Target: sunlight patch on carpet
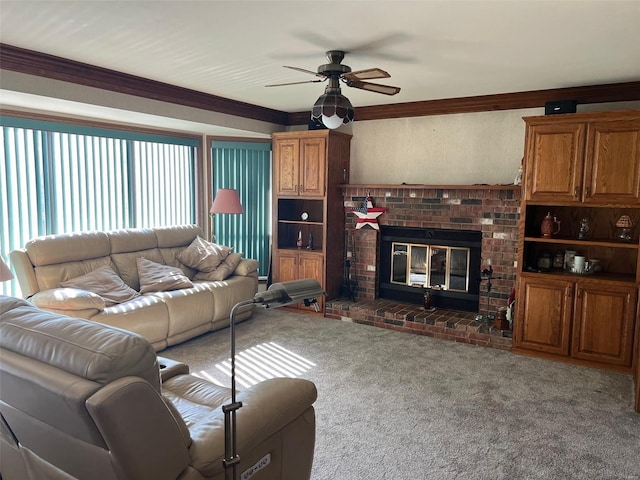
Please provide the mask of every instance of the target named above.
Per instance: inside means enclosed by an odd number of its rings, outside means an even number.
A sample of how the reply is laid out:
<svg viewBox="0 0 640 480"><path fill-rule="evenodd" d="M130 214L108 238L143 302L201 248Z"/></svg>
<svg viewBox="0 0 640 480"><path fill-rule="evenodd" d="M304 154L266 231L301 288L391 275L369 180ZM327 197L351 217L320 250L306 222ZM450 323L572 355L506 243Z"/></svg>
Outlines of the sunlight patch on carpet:
<svg viewBox="0 0 640 480"><path fill-rule="evenodd" d="M273 342L259 344L236 353L236 381L240 387L248 387L270 378L284 377L297 378L317 365L305 358ZM215 368L227 376L231 377L231 359L215 364Z"/></svg>

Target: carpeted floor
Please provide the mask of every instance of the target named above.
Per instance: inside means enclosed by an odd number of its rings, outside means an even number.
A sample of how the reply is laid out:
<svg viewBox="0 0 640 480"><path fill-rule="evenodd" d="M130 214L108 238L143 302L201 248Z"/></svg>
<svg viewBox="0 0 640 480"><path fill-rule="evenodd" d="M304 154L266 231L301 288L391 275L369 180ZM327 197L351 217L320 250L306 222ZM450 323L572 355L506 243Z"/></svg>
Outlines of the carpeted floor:
<svg viewBox="0 0 640 480"><path fill-rule="evenodd" d="M632 411L633 383L630 376L521 356L501 351L322 318L259 308L253 318L236 326L237 365L239 390L268 376L296 376L312 380L319 390L316 405L317 437L312 480L504 479L546 479L561 480L640 479L640 415ZM192 372L228 386L229 333L227 328L165 350L160 354L189 364Z"/></svg>

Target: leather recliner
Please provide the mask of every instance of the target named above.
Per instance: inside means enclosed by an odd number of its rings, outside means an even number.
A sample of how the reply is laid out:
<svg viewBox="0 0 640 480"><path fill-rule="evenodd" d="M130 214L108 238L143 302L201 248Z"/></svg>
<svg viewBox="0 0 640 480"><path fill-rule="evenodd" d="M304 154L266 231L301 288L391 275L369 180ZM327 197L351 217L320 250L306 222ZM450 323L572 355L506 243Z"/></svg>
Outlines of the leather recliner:
<svg viewBox="0 0 640 480"><path fill-rule="evenodd" d="M167 479L224 479L224 416L221 406L230 403L231 391L189 374L187 365L158 358L149 342L137 334L106 325L43 311L22 299L0 296L0 475L6 480L29 478L162 480ZM244 404L237 412L237 446L240 457L238 473L254 480L280 479L301 480L310 478L315 438L315 415L313 405L317 395L315 384L303 379L279 378L265 381L238 393L236 399ZM166 364L161 374L160 364Z"/></svg>

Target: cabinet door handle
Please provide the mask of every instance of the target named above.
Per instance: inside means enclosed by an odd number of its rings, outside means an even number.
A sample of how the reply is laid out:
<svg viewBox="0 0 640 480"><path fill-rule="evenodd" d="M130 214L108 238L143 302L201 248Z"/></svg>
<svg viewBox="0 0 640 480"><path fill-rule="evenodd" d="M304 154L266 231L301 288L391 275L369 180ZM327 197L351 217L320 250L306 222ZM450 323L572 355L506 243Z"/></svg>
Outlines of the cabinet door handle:
<svg viewBox="0 0 640 480"><path fill-rule="evenodd" d="M591 196L590 187L586 187L585 190L585 197L589 197Z"/></svg>
<svg viewBox="0 0 640 480"><path fill-rule="evenodd" d="M570 298L573 297L573 288L571 287L572 288L567 288L566 293L566 297Z"/></svg>
<svg viewBox="0 0 640 480"><path fill-rule="evenodd" d="M574 191L574 197L577 198L579 197L580 186L575 186Z"/></svg>
<svg viewBox="0 0 640 480"><path fill-rule="evenodd" d="M296 192L297 194L298 190L298 185L295 185L294 188L294 192Z"/></svg>
<svg viewBox="0 0 640 480"><path fill-rule="evenodd" d="M582 291L579 287L577 290L576 297L578 298L582 298Z"/></svg>

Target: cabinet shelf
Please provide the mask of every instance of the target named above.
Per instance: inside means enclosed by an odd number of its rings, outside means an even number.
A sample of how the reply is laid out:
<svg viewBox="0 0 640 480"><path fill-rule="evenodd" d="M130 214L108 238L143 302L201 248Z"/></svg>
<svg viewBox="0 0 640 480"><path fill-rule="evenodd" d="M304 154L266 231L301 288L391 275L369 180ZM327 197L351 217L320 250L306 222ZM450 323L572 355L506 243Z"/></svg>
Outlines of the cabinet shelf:
<svg viewBox="0 0 640 480"><path fill-rule="evenodd" d="M615 248L626 248L634 250L640 249L640 246L636 243L617 242L608 240L583 240L570 238L556 237L549 238L545 237L525 237L525 242L530 242L554 244L568 244L586 246L597 246Z"/></svg>
<svg viewBox="0 0 640 480"><path fill-rule="evenodd" d="M552 278L560 278L576 282L609 282L627 284L635 284L635 279L634 275L605 272L600 272L592 274L585 274L581 275L563 270L552 270L544 271L532 269L528 269L521 274L524 278L528 277L541 278L547 277Z"/></svg>
<svg viewBox="0 0 640 480"><path fill-rule="evenodd" d="M322 226L324 222L308 221L303 221L297 220L299 221L293 220L278 220L278 223L283 224L301 225L299 226L307 225L313 225Z"/></svg>

